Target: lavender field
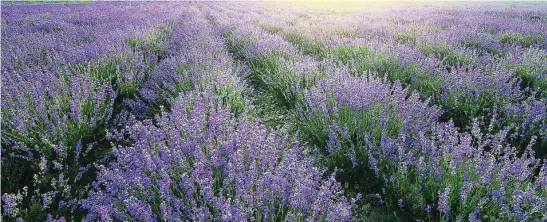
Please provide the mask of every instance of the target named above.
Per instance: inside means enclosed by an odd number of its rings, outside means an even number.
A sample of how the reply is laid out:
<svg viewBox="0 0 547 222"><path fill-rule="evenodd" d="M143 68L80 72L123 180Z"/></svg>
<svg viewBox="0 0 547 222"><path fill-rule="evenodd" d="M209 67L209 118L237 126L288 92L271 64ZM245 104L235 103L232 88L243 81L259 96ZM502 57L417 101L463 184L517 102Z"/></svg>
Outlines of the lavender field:
<svg viewBox="0 0 547 222"><path fill-rule="evenodd" d="M547 2L333 2L99 2L83 4L2 4L1 9L1 214L4 221L532 221L547 221Z"/></svg>

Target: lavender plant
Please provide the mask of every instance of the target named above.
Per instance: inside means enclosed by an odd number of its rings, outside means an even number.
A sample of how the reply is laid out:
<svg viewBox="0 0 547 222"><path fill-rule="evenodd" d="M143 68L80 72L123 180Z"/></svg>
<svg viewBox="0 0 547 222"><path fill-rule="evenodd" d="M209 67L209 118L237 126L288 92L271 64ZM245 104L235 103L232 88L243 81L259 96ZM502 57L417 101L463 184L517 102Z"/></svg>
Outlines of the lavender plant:
<svg viewBox="0 0 547 222"><path fill-rule="evenodd" d="M352 77L342 70L332 75L332 79L327 78L306 94L306 102L301 111L301 130L323 150L319 150L320 155L326 164L332 168L339 167L345 175L339 179L354 182L360 191L377 192L383 206L393 210L398 208L407 210L405 216L418 219L447 221L464 219L521 220L541 219L545 217L545 194L544 173L536 174L537 171L544 171L542 160L536 159L531 148L535 140L531 141L523 155L519 155L517 149L508 144L510 128L506 128L495 134L490 132L482 133L477 121L474 122L472 134L458 133L453 124L437 123L441 110L421 102L416 94L407 99L406 92L397 84L392 86L387 82L372 78ZM365 185L371 185L370 177L377 177L377 183L372 183L372 187ZM487 128L491 131L495 127L493 123Z"/></svg>
<svg viewBox="0 0 547 222"><path fill-rule="evenodd" d="M3 70L2 81L5 85L2 89L2 164L2 176L4 204L10 204L10 195L18 195L17 204L8 209L4 208L4 215L11 217L23 217L30 220L42 220L47 216L47 212L56 212L56 216L73 212L77 205L76 200L84 195L85 175L92 161L105 154L105 148L99 144L106 142L101 139L105 132L112 113L112 107L116 94L109 84L101 84L92 80L88 75L77 73L62 73L40 72L29 70L24 73Z"/></svg>
<svg viewBox="0 0 547 222"><path fill-rule="evenodd" d="M117 161L102 167L98 181L93 184L94 189L83 203L83 207L89 210L88 220L126 220L130 218L141 220L194 220L198 221L221 220L262 220L267 221L286 220L350 220L352 202L340 196L340 185L332 178L323 181L321 172L314 167L313 160L303 154L296 143L292 144L275 133L267 133L265 128L258 122L253 122L243 118L235 118L227 106L222 106L214 94L196 91L187 95L181 96L173 103L171 113L163 113L152 120L140 121L130 128L129 135L135 146L127 147L115 147L114 152Z"/></svg>

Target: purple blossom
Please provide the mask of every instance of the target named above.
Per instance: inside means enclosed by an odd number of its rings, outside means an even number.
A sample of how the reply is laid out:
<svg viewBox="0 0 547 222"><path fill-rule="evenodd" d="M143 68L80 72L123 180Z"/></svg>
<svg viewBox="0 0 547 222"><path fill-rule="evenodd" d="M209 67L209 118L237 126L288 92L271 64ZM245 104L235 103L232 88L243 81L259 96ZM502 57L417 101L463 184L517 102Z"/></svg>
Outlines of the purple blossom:
<svg viewBox="0 0 547 222"><path fill-rule="evenodd" d="M451 185L447 185L444 191L440 192L439 195L438 205L437 209L448 217L450 216L451 205L450 202L450 193L452 188Z"/></svg>

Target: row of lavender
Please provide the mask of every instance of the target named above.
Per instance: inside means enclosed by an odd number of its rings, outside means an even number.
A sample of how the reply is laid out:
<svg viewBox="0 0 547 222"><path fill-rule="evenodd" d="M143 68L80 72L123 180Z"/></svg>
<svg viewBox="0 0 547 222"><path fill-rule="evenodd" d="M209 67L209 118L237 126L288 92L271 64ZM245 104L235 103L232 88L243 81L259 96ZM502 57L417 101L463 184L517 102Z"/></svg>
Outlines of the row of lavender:
<svg viewBox="0 0 547 222"><path fill-rule="evenodd" d="M207 5L168 3L102 3L89 5L59 5L36 8L29 6L11 6L3 8L2 20L7 31L2 33L2 45L8 45L2 56L2 125L2 217L7 220L86 220L199 221L222 220L230 221L253 220L337 220L349 220L353 203L339 194L340 185L331 176L323 180L323 171L316 168L313 159L303 154L297 143L278 133L269 133L259 121L254 121L250 105L243 94L247 87L238 78L245 68L237 66L226 51L221 31L206 18ZM73 42L85 37L87 41Z"/></svg>
<svg viewBox="0 0 547 222"><path fill-rule="evenodd" d="M517 20L520 29L500 28L499 41L505 56L489 54L478 56L482 49L471 50L452 41L426 38L433 35L443 35L442 31L418 33L427 39L414 39L412 43L401 43L396 29L394 36L376 35L370 30L362 31L365 27L335 31L352 20L372 28L380 22L382 32L396 26L389 22L394 16L373 14L370 23L362 23L363 19L338 15L294 11L286 8L276 10L243 4L226 11L219 7L221 18L232 53L246 61L250 65L252 83L276 99L279 106L283 106L295 116L286 120L297 122L299 137L317 148L312 150L330 169L339 168L339 181L354 183L355 191L369 193L376 191L376 196L381 204L410 218L426 220L477 220L484 219L509 220L529 220L546 218L546 177L543 159L534 157L536 150L544 154L546 132L545 99L542 83L544 63L536 61L545 59L545 33L532 33L546 25L540 21ZM452 16L462 12L470 16L485 9L451 13L450 8L436 8L430 14L445 13ZM508 35L524 36L535 35L533 42L523 42L527 37L506 40ZM455 32L467 26L453 21L455 28L446 32ZM313 56L321 62L311 62L299 52ZM440 22L434 18L418 18L430 23ZM518 70L528 70L528 80ZM367 38L354 34L359 29ZM340 19L339 23L325 24ZM360 11L353 16L363 16ZM468 64L461 64L471 57ZM469 37L460 32L458 36Z"/></svg>
<svg viewBox="0 0 547 222"><path fill-rule="evenodd" d="M131 36L144 36L155 25L176 17L180 11L168 10L165 5L121 4L86 5L7 6L2 13L2 127L2 184L3 218L23 218L35 221L79 211L79 199L85 197L90 181L94 176L93 164L100 162L109 151L105 133L113 121L113 115L119 113L121 97L130 88L135 88L136 76L142 76L144 68L150 64L143 59L144 53L132 51L126 41ZM127 10L139 10L143 13L127 13Z"/></svg>
<svg viewBox="0 0 547 222"><path fill-rule="evenodd" d="M312 158L302 155L297 143L291 143L281 135L268 132L260 123L249 119L239 93L243 86L238 80L230 55L225 51L221 33L209 23L203 13L196 10L180 19L181 23L174 32L184 37L176 40L186 46L184 51L176 53L180 59L192 61L190 68L201 70L193 76L198 79L195 89L172 101L171 112L163 112L155 118L132 124L128 133L134 145L114 148L114 154L118 159L107 168L103 170L88 199L84 200L83 207L91 210L87 220L108 220L112 218L123 220L135 219L148 221L155 220L180 221L188 220L207 221L281 220L291 218L295 220L311 219L346 220L350 219L352 203L337 194L339 186L333 177L323 181L321 172L315 169ZM183 63L171 62L175 70ZM164 74L173 72L163 69Z"/></svg>
<svg viewBox="0 0 547 222"><path fill-rule="evenodd" d="M319 58L328 57L343 65L349 65L354 76L373 72L392 81L398 80L419 92L422 98L431 97L435 103L443 106L443 120L453 119L459 128L470 130L472 117L478 117L487 122L496 122L500 127L513 126L513 144L524 148L534 135L540 140L535 145L542 156L546 133L545 88L547 56L545 48L547 42L544 22L532 20L505 20L495 16L479 19L478 16L493 13L482 8L477 9L440 7L431 9L405 10L394 8L377 12L359 11L346 15L314 13L307 13L307 18L297 12L277 13L277 19L257 19L260 26L269 31L277 33L301 48L306 54L313 54ZM285 20L295 24L282 29ZM541 12L528 11L533 15ZM478 35L486 37L479 39Z"/></svg>

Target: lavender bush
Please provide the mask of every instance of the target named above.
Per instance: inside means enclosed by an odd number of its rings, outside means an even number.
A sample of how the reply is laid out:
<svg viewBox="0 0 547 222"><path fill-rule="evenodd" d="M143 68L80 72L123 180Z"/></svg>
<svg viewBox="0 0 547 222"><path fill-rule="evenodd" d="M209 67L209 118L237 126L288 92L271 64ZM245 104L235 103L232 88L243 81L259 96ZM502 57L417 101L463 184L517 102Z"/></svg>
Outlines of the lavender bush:
<svg viewBox="0 0 547 222"><path fill-rule="evenodd" d="M85 184L81 179L89 168L92 160L99 159L106 151L98 145L106 141L100 139L104 134L112 114L114 101L116 94L109 84L101 84L80 73L63 73L41 72L29 70L24 73L20 73L7 71L2 74L2 81L5 85L2 89L3 100L2 113L2 160L4 164L2 170L2 176L3 189L9 192L16 192L22 195L17 206L10 209L4 209L5 214L13 216L23 216L32 220L38 220L45 217L44 213L49 211L66 212L75 210L75 200L82 197ZM8 200L10 194L3 194ZM11 202L6 200L6 205Z"/></svg>
<svg viewBox="0 0 547 222"><path fill-rule="evenodd" d="M340 196L340 185L331 177L327 180L321 180L322 174L314 167L313 160L303 154L296 143L292 143L274 133L267 133L265 128L260 123L241 118L235 118L227 106L222 106L215 96L209 93L196 91L185 96L180 96L172 105L172 113L163 113L154 119L137 123L130 127L129 134L135 145L128 147L116 147L113 152L117 160L109 165L102 167L99 177L89 198L83 201L83 207L89 210L88 220L126 220L130 218L141 220L194 220L198 221L221 220L225 221L256 220L348 220L351 216L351 207L353 203Z"/></svg>
<svg viewBox="0 0 547 222"><path fill-rule="evenodd" d="M537 175L537 171L544 171L542 160L536 159L531 147L535 141L531 141L524 154L519 155L518 150L507 143L509 127L496 134L481 132L479 124L475 119L472 134L458 133L452 123L437 123L440 113L438 109L420 101L416 93L407 98L407 94L398 83L393 85L377 79L366 77L354 78L342 70L332 74L306 94L305 104L301 109L302 131L323 150L318 150L329 167L341 167L346 176L341 180L347 180L362 186L371 186L370 176L376 177L381 185L378 195L381 204L393 209L408 209L411 213L410 217L428 220L438 218L442 221L467 219L472 220L495 218L505 220L527 220L545 218L545 176L543 172ZM370 192L379 187L364 187ZM487 127L491 131L495 128L493 124Z"/></svg>

